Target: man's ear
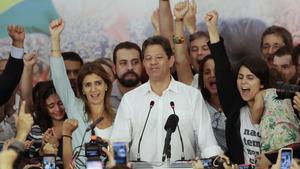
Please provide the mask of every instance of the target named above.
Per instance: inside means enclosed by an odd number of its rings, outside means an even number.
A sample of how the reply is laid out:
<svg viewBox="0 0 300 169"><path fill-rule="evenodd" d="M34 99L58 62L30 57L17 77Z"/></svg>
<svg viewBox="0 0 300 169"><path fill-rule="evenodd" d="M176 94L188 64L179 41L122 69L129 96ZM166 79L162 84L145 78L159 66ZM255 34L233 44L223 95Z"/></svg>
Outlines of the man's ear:
<svg viewBox="0 0 300 169"><path fill-rule="evenodd" d="M168 60L169 60L169 66L170 68L173 67L173 66L175 62L175 58L173 54Z"/></svg>

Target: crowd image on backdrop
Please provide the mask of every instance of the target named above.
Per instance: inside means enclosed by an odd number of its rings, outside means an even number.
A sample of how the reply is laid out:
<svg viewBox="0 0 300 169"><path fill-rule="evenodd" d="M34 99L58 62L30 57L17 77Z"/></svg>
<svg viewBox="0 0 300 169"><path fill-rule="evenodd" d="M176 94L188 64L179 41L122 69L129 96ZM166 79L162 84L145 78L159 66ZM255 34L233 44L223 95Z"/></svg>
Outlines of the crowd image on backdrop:
<svg viewBox="0 0 300 169"><path fill-rule="evenodd" d="M120 42L112 50L111 59L103 57L88 62L74 51L62 51L61 39L66 23L63 18L55 18L49 23L50 41L50 49L49 63L38 80L35 76L37 62L46 62L39 57L37 52L26 53L24 48L25 30L22 25L11 25L6 29L12 41L9 59L0 60L0 149L0 169L29 169L44 168L48 169L139 168L170 168L184 164L189 168L199 169L208 168L238 169L243 168L272 169L300 169L300 44L294 46L292 35L286 28L274 25L267 27L260 36L255 37L260 43L255 44L260 50L258 55L253 52L234 52L230 46L234 44L228 34L219 31L218 24L222 16L214 9L202 16L206 29L201 31L197 26L197 4L195 0L177 2L172 10L169 0L159 0L159 5L150 17L153 25L153 36L146 38L140 47L137 42L126 41Z"/></svg>

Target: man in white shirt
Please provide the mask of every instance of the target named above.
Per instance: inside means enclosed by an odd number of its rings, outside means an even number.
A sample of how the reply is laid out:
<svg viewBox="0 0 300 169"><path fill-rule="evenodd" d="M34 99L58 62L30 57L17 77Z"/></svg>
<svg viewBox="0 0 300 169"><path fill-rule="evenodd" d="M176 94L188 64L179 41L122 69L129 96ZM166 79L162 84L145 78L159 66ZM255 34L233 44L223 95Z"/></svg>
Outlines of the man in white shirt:
<svg viewBox="0 0 300 169"><path fill-rule="evenodd" d="M130 143L129 160L137 160L138 145L142 130L145 123L150 106L150 102L154 100L154 105L150 113L149 117L140 146L140 157L142 161L156 162L161 161L166 133L164 127L169 115L174 114L169 102L174 102L176 115L180 118L178 125L182 135L184 147L184 153L185 159L190 159L195 157L195 152L198 145L200 149L202 158L208 158L223 153L220 147L218 146L214 136L210 122L210 117L201 94L199 90L174 80L171 76L170 69L174 63L174 58L171 47L168 40L160 36L155 36L147 39L143 44L142 54L144 67L149 77L149 81L135 89L125 94L120 104L114 124L111 141L124 141ZM178 130L178 127L172 135L171 144L171 161L179 160L182 154L181 143Z"/></svg>

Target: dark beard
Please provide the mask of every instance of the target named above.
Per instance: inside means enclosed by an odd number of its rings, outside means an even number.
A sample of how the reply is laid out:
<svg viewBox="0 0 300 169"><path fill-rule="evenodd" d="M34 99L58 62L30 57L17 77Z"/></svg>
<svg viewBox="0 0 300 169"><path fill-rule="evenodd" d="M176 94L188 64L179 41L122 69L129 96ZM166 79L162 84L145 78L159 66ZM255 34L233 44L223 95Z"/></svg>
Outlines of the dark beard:
<svg viewBox="0 0 300 169"><path fill-rule="evenodd" d="M137 73L133 72L134 71L129 71L125 73L120 77L117 76L117 78L120 83L121 84L126 87L133 87L137 86L140 82L140 78ZM128 75L131 74L135 76L135 78L131 79L126 79L124 78Z"/></svg>

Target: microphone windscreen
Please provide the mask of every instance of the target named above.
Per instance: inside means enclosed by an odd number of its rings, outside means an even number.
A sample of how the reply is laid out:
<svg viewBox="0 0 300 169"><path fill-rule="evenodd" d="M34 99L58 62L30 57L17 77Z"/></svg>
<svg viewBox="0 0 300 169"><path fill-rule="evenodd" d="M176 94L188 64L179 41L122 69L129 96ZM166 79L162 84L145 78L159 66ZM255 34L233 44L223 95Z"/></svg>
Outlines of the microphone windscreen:
<svg viewBox="0 0 300 169"><path fill-rule="evenodd" d="M173 114L171 114L168 118L164 127L165 130L168 131L166 130L171 130L173 132L175 131L178 124L179 119L177 115Z"/></svg>
<svg viewBox="0 0 300 169"><path fill-rule="evenodd" d="M152 100L150 103L150 107L153 107L155 102Z"/></svg>
<svg viewBox="0 0 300 169"><path fill-rule="evenodd" d="M173 109L175 106L174 102L172 101L171 100L170 105Z"/></svg>

